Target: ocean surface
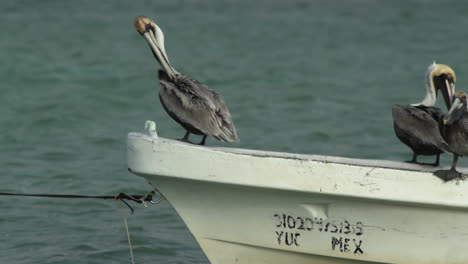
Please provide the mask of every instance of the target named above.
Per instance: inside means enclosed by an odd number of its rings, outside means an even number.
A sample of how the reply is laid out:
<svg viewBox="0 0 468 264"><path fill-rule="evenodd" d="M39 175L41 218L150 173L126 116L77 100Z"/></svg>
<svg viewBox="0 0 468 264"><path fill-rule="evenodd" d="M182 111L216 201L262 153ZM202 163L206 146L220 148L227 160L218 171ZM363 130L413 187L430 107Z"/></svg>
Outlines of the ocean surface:
<svg viewBox="0 0 468 264"><path fill-rule="evenodd" d="M427 66L434 61L450 65L457 72L459 89L465 89L468 79L468 1L329 1L283 0L261 1L210 0L136 1L37 1L3 0L0 4L0 128L0 192L85 194L89 195L142 194L152 189L144 180L129 173L126 164L126 134L132 131L142 131L145 120L156 120L160 137L181 138L185 131L164 112L158 100L157 64L144 40L133 28L133 19L140 14L154 19L165 33L167 51L172 64L179 72L191 75L223 95L232 113L241 142L237 144L224 144L209 138L206 145L375 159L409 160L412 152L394 137L391 115L392 104L420 103L425 94L424 77ZM122 215L127 215L133 244L136 263L209 263L176 213L167 202L146 208L136 205L135 215L129 216L129 211L116 201L0 197L0 263L20 264L33 263L131 263ZM449 165L452 157L445 155L441 164ZM430 163L433 158L421 159Z"/></svg>

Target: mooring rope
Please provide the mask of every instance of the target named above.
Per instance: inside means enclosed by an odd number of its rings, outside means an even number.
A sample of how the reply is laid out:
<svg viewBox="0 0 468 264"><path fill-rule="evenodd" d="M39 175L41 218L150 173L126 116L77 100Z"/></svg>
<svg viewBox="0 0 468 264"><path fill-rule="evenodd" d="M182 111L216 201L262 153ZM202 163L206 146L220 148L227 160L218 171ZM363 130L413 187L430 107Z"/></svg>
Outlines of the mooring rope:
<svg viewBox="0 0 468 264"><path fill-rule="evenodd" d="M127 219L126 218L125 213L122 207L122 209L121 213L124 221L125 231L126 229L127 238L129 246L130 253L131 259L131 263L134 264L135 264L131 240L130 237L130 233L128 227Z"/></svg>
<svg viewBox="0 0 468 264"><path fill-rule="evenodd" d="M32 197L55 198L67 198L90 199L107 199L118 200L122 202L130 209L133 215L134 210L125 200L132 201L138 203L142 203L146 206L145 202L149 202L153 204L157 204L161 202L164 198L162 195L157 201L153 201L153 196L155 193L155 191L152 191L145 195L128 195L124 193L120 193L115 196L109 196L101 195L103 196L89 195L81 195L59 194L34 194L14 193L10 193L0 192L0 196L11 196Z"/></svg>
<svg viewBox="0 0 468 264"><path fill-rule="evenodd" d="M156 189L145 195L128 195L124 193L120 193L115 196L110 196L82 195L58 194L32 194L16 193L12 193L0 192L0 196L8 196L31 197L54 198L66 198L89 199L109 199L121 201L124 204L129 208L132 214L134 213L134 209L124 200L132 201L141 204L141 203L146 207L146 202L150 202L152 204L158 204L166 198L158 192L160 196L155 202L153 199L153 195L155 195ZM134 257L130 238L130 234L126 217L124 212L121 213L124 219L125 228L126 230L132 264L134 264Z"/></svg>

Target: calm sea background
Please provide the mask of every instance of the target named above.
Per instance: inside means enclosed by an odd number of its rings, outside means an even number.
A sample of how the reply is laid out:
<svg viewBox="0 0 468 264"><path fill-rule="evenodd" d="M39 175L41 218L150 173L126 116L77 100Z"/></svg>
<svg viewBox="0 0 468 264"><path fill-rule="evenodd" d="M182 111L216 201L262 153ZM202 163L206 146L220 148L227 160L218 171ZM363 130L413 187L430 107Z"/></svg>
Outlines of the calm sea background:
<svg viewBox="0 0 468 264"><path fill-rule="evenodd" d="M452 66L458 74L458 89L464 89L468 80L468 2L462 1L308 1L302 0L244 1L222 0L124 1L36 1L2 0L0 4L0 128L0 192L112 195L119 193L142 194L151 189L144 180L127 172L126 159L126 134L131 131L142 131L146 119L157 121L159 136L178 139L184 135L183 129L166 115L157 98L157 64L144 40L132 27L136 15L145 15L156 21L165 33L167 51L174 68L204 82L224 96L232 112L241 142L237 144L223 144L210 138L206 145L377 159L406 160L412 157L409 149L397 140L392 130L391 105L421 102L424 95L424 73L432 60ZM122 218L122 206L115 201L24 198L0 197L0 263L131 263ZM165 202L158 206L135 206L137 212L128 218L137 263L209 263L174 210ZM441 163L449 165L452 157L445 155Z"/></svg>

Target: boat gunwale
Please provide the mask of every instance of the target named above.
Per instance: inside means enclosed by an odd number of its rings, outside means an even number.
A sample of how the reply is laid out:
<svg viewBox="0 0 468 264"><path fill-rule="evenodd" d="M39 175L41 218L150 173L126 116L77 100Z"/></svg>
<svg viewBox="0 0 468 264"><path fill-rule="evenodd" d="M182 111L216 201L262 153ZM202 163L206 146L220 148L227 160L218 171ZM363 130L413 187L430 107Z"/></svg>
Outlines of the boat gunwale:
<svg viewBox="0 0 468 264"><path fill-rule="evenodd" d="M447 169L450 167L435 167L428 165L423 165L398 161L386 160L352 158L346 157L311 154L292 153L272 151L267 151L241 148L214 147L202 146L181 141L161 137L153 138L145 134L137 132L130 132L127 138L136 137L151 142L157 141L168 142L179 144L192 147L195 147L232 154L249 156L261 158L272 158L289 159L301 161L314 161L318 162L339 164L346 165L366 167L402 170L406 171L425 172L434 172L443 169ZM468 168L458 168L460 172L468 173Z"/></svg>
<svg viewBox="0 0 468 264"><path fill-rule="evenodd" d="M244 181L234 181L230 179L216 178L216 180L208 178L201 178L161 172L157 173L144 172L129 166L129 171L147 179L153 177L164 177L182 180L188 180L211 183L265 189L286 191L340 197L344 197L352 199L362 199L374 201L393 203L399 203L407 205L416 205L432 207L440 207L445 209L452 208L457 208L468 209L468 203L457 201L437 199L421 199L425 197L409 197L383 195L379 196L371 193L363 193L353 194L348 191L339 191L316 189L306 189L294 188L294 186L280 186L268 185L264 183L258 184L250 184ZM418 173L429 173L433 171L429 170L421 170L415 169L411 170L399 167L377 166L370 164L365 165L348 162L350 161L367 161L367 160L326 156L299 154L292 154L292 157L283 157L286 153L238 149L215 147L206 147L164 138L153 138L147 135L135 132L131 132L128 136L129 141L133 139L143 140L153 145L156 144L170 144L182 145L186 147L196 148L235 155L246 155L258 158L279 159L291 159L301 161L324 163L331 163L348 166L362 167L366 167L374 169L395 170L410 171ZM392 164L398 164L401 162L389 161L382 161ZM402 164L407 166L424 167L424 166L409 164ZM346 161L346 162L335 162L336 159ZM324 160L325 158L335 159L334 161ZM369 160L372 162L381 162L378 160ZM323 159L315 159L322 156ZM258 153L265 154L259 156Z"/></svg>

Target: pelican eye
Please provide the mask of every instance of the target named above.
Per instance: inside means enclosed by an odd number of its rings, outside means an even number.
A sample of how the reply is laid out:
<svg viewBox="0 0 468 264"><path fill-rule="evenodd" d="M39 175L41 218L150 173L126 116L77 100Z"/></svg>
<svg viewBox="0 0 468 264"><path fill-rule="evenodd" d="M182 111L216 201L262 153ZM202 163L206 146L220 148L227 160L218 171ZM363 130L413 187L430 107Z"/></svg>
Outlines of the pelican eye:
<svg viewBox="0 0 468 264"><path fill-rule="evenodd" d="M146 24L145 27L146 32L153 31L154 33L154 29L152 25L150 24Z"/></svg>

